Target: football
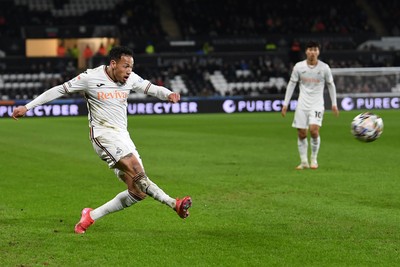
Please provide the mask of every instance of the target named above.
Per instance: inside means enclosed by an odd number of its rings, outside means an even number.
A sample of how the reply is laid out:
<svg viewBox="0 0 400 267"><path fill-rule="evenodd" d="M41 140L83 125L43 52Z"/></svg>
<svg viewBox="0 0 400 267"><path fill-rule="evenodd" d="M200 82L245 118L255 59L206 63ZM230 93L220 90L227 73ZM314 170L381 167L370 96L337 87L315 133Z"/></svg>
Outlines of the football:
<svg viewBox="0 0 400 267"><path fill-rule="evenodd" d="M370 142L374 141L380 137L383 131L384 126L383 121L381 117L373 113L369 112L365 112L356 116L353 120L351 124L351 132L354 137L359 140L365 142Z"/></svg>

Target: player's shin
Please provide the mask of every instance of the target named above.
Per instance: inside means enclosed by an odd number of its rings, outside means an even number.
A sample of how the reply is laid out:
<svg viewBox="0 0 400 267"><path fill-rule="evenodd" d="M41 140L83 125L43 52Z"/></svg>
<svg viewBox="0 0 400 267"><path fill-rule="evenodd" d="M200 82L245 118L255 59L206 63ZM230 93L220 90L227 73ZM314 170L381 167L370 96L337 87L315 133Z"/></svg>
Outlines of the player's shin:
<svg viewBox="0 0 400 267"><path fill-rule="evenodd" d="M90 215L93 220L96 220L110 213L118 211L130 206L136 203L141 200L134 196L127 190L126 190L122 192L121 192L115 197L111 200L99 207L95 209L90 212Z"/></svg>
<svg viewBox="0 0 400 267"><path fill-rule="evenodd" d="M301 161L301 163L307 163L308 165L308 156L307 158L308 150L308 143L307 138L301 139L302 138L298 138L298 149Z"/></svg>
<svg viewBox="0 0 400 267"><path fill-rule="evenodd" d="M143 192L162 203L166 204L172 208L174 208L176 200L172 198L168 195L154 183L148 178L144 172L140 172L142 173L138 173L135 177L133 177L134 182Z"/></svg>
<svg viewBox="0 0 400 267"><path fill-rule="evenodd" d="M318 154L320 146L320 136L316 137L318 138L311 138L311 158L312 162L314 160L316 161Z"/></svg>

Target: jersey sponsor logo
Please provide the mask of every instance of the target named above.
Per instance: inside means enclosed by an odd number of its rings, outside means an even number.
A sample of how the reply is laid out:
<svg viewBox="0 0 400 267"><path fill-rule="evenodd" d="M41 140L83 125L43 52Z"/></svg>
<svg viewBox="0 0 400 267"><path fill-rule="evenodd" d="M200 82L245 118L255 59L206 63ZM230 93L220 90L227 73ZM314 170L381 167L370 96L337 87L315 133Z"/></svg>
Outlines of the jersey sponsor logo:
<svg viewBox="0 0 400 267"><path fill-rule="evenodd" d="M128 95L128 93L115 90L116 91L110 92L98 92L97 94L97 98L100 100L117 99L127 99Z"/></svg>
<svg viewBox="0 0 400 267"><path fill-rule="evenodd" d="M302 77L301 80L306 83L319 83L320 81L319 79L315 78Z"/></svg>

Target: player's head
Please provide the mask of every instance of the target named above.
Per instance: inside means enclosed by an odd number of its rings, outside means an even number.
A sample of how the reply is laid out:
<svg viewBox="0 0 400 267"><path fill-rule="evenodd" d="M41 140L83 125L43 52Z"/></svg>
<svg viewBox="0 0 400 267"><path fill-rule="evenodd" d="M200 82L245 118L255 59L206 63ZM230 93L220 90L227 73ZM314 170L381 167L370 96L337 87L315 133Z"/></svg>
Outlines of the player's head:
<svg viewBox="0 0 400 267"><path fill-rule="evenodd" d="M129 56L133 58L133 52L129 47L121 46L114 46L109 52L109 56L110 60L112 60L116 61L120 60L122 56Z"/></svg>
<svg viewBox="0 0 400 267"><path fill-rule="evenodd" d="M308 42L307 43L305 47L307 51L308 48L316 48L320 49L320 45L319 42L315 41L310 41Z"/></svg>
<svg viewBox="0 0 400 267"><path fill-rule="evenodd" d="M112 78L116 81L121 83L125 83L129 77L132 71L134 63L132 50L130 48L122 46L116 46L111 49L109 53L110 62L109 66Z"/></svg>
<svg viewBox="0 0 400 267"><path fill-rule="evenodd" d="M318 59L320 52L320 45L318 42L314 41L310 41L306 44L305 49L305 51L307 58L308 61L314 63Z"/></svg>

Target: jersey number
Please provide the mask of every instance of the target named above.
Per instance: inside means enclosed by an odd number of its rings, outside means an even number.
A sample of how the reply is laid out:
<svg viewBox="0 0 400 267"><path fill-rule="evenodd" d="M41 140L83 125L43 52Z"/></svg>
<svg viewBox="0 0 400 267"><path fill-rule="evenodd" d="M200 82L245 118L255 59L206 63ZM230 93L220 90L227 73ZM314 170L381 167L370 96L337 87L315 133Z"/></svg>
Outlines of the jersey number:
<svg viewBox="0 0 400 267"><path fill-rule="evenodd" d="M316 111L315 112L315 117L317 118L321 118L322 116L322 112Z"/></svg>

